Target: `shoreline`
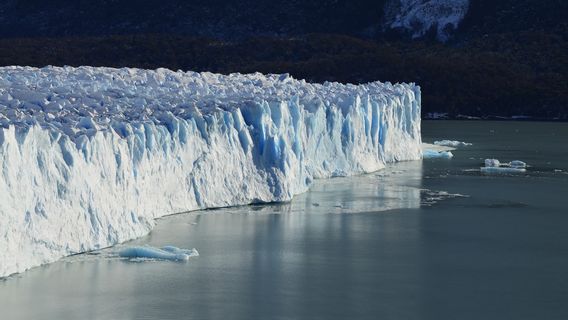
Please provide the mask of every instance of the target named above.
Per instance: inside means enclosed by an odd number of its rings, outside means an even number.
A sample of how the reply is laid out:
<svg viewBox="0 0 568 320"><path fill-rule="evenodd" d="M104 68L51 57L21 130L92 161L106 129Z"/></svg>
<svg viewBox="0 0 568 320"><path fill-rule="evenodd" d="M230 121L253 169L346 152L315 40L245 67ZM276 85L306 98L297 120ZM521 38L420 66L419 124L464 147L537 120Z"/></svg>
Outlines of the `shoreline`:
<svg viewBox="0 0 568 320"><path fill-rule="evenodd" d="M551 119L541 118L521 119L517 119L495 118L450 118L422 118L422 121L469 121L473 122L480 121L503 122L544 122L549 123L547 122L562 123L568 123L568 118L564 119Z"/></svg>

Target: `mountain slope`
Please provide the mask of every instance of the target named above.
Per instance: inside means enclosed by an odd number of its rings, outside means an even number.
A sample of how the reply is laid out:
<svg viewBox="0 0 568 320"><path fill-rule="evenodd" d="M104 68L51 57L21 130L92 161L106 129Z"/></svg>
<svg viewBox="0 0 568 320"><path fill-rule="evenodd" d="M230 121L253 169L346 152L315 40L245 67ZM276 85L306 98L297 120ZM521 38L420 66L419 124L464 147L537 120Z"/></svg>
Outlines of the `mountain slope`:
<svg viewBox="0 0 568 320"><path fill-rule="evenodd" d="M403 31L398 34L415 38L434 36L445 41L453 36L457 37L528 30L550 30L565 22L565 14L568 10L568 2L561 0L361 0L354 1L342 0L243 0L239 1L217 0L168 1L150 0L77 0L72 2L64 0L4 0L0 5L0 36L5 37L75 36L143 33L163 33L233 39L262 35L296 35L310 33L337 33L362 36L382 36L396 30Z"/></svg>
<svg viewBox="0 0 568 320"><path fill-rule="evenodd" d="M354 1L294 0L254 1L200 0L190 1L78 0L74 2L59 0L6 0L0 3L0 65L83 65L154 68L163 67L195 71L288 73L312 81L337 81L359 83L377 80L415 82L423 87L423 112L447 112L452 115L499 116L527 115L537 118L568 118L568 27L563 13L568 12L568 0L470 0L462 21L466 0L366 0ZM440 31L445 42L439 43ZM441 29L439 21L448 22Z"/></svg>

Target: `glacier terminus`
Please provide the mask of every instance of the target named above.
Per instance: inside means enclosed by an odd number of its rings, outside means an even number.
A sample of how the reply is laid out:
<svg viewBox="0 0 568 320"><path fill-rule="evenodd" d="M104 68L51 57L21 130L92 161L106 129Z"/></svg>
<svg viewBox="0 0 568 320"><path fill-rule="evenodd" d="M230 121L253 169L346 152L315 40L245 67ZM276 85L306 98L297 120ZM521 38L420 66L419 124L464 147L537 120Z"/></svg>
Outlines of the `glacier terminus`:
<svg viewBox="0 0 568 320"><path fill-rule="evenodd" d="M291 200L295 195L306 191L314 179L353 175L377 171L388 163L421 159L420 87L413 84L370 83L359 85L334 83L312 84L286 75L236 74L226 75L166 70L117 69L98 67L2 67L0 73L0 275L5 276L53 261L65 256L111 246L150 233L155 219L165 215L199 209Z"/></svg>

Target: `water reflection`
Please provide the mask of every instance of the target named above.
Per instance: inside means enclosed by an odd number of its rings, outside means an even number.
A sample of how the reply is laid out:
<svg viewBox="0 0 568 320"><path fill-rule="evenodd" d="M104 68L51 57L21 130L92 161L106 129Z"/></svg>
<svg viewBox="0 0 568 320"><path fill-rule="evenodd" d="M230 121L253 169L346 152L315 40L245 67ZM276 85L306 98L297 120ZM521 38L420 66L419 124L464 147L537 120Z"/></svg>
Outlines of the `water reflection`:
<svg viewBox="0 0 568 320"><path fill-rule="evenodd" d="M295 196L293 201L286 203L246 206L209 211L215 213L265 213L272 214L277 213L288 214L292 213L301 214L315 214L377 212L408 208L419 208L421 203L422 167L422 161L413 161L393 164L376 173L359 176L320 180L316 180L309 192Z"/></svg>
<svg viewBox="0 0 568 320"><path fill-rule="evenodd" d="M317 318L325 308L340 319L369 311L368 298L383 290L379 285L391 286L391 295L399 295L389 282L401 280L399 269L416 269L416 263L419 219L414 215L403 218L390 218L396 211L377 217L377 211L420 207L422 162L408 162L391 166L380 172L363 176L317 181L310 191L297 197L290 203L239 207L184 214L161 219L151 234L127 245L172 245L198 248L202 256L187 263L155 262L134 263L113 257L112 253L120 248L105 249L98 255L81 255L67 258L58 263L32 270L21 277L5 283L0 289L0 301L9 319L47 317L62 319L112 318L119 314L123 318L177 318L194 315L200 318L225 318L229 314L235 319L266 318L275 313L290 318L302 317ZM394 249L399 242L407 243L407 251L403 254ZM409 261L402 264L377 263L377 261L397 261L401 256ZM391 278L370 287L367 282ZM25 308L32 303L36 308Z"/></svg>
<svg viewBox="0 0 568 320"><path fill-rule="evenodd" d="M489 153L498 158L527 160L536 167L548 167L566 169L567 150L557 148L566 141L567 127L562 124L564 134L547 143L531 143L534 135L542 142L545 126L523 123L523 128L535 127L521 140L514 129L505 138L515 137L517 153L495 152L509 141L486 136L488 123L459 123L434 137L443 139L450 133L460 140L473 142L475 146L461 150L451 162L402 163L367 176L317 181L313 189L290 203L232 208L189 213L160 219L153 233L129 244L160 246L166 244L199 249L201 256L186 263L158 262L134 263L108 256L114 249L104 251L98 256L80 255L0 282L0 307L2 319L325 319L568 319L567 253L568 198L558 196L566 193L567 176L562 173L530 177L489 177L462 172L479 166L478 158ZM528 157L536 147L548 156ZM516 127L518 123L499 128Z"/></svg>

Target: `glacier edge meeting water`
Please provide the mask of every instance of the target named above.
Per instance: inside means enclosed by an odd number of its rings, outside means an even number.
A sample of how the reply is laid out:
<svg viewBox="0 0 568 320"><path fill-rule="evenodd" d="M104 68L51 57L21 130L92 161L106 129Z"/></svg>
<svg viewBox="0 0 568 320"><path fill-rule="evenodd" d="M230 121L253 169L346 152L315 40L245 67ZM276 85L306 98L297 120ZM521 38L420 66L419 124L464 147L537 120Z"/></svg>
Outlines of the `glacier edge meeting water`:
<svg viewBox="0 0 568 320"><path fill-rule="evenodd" d="M145 235L152 230L155 218L178 212L263 202L290 201L295 194L307 191L313 179L343 176L377 171L390 162L420 159L422 155L420 131L420 88L412 84L371 83L363 85L345 85L337 83L311 84L284 75L240 74L222 75L204 73L133 69L50 67L40 69L24 67L0 68L0 184L0 276L5 276L70 255L106 247Z"/></svg>

